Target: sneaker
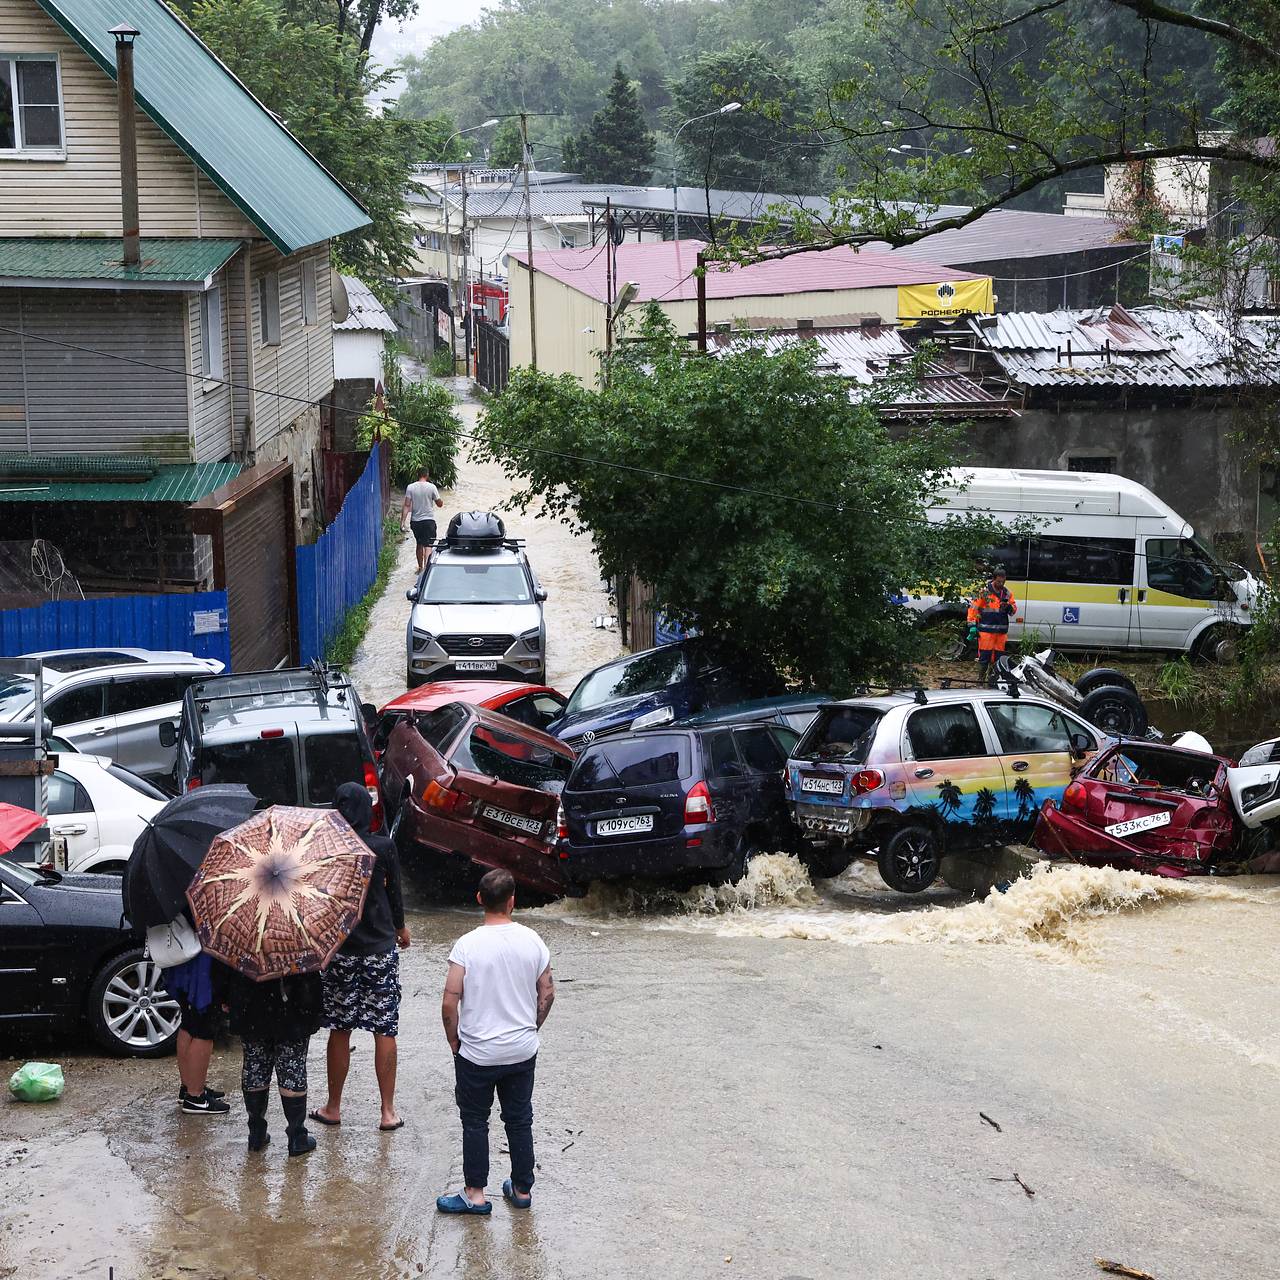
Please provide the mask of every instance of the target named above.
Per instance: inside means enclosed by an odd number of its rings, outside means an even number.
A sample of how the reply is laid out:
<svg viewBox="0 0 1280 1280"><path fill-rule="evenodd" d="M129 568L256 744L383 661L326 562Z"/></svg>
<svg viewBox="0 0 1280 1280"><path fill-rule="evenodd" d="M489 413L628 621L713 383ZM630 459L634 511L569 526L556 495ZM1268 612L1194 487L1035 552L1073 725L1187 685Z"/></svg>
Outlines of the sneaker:
<svg viewBox="0 0 1280 1280"><path fill-rule="evenodd" d="M210 1115L223 1115L229 1113L231 1107L224 1099L213 1096L213 1092L207 1089L200 1095L188 1095L182 1099L181 1110L187 1114Z"/></svg>
<svg viewBox="0 0 1280 1280"><path fill-rule="evenodd" d="M204 1093L210 1098L214 1100L221 1100L226 1096L224 1091L217 1090L207 1086ZM189 1095L185 1085L180 1085L178 1099L179 1103L185 1102Z"/></svg>

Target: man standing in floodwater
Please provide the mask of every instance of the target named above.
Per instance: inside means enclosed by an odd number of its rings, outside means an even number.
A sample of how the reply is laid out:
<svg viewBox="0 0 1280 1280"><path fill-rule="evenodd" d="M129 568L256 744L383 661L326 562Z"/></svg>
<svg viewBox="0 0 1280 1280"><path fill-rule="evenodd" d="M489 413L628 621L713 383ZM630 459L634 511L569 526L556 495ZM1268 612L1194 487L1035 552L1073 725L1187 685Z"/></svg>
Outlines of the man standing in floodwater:
<svg viewBox="0 0 1280 1280"><path fill-rule="evenodd" d="M416 545L417 572L422 572L430 548L435 544L437 531L436 510L444 505L438 489L431 481L429 469L424 466L419 472L419 479L407 486L402 511L402 530L412 529Z"/></svg>
<svg viewBox="0 0 1280 1280"><path fill-rule="evenodd" d="M490 1214L492 1207L485 1194L489 1170L488 1121L496 1089L511 1159L511 1176L502 1185L503 1196L516 1208L529 1209L535 1169L532 1133L532 1096L540 1030L555 1000L549 950L535 931L513 921L516 882L508 871L494 868L482 877L476 899L484 910L484 923L458 940L450 954L442 1005L442 1020L455 1065L455 1097L462 1120L464 1191L437 1198L438 1210L453 1214Z"/></svg>

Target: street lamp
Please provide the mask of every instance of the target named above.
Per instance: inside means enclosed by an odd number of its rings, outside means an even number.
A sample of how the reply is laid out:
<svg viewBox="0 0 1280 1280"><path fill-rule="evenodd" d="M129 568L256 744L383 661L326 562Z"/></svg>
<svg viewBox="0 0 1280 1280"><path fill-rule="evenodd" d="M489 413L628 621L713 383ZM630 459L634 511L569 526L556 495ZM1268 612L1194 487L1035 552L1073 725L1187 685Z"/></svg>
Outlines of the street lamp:
<svg viewBox="0 0 1280 1280"><path fill-rule="evenodd" d="M684 121L676 130L672 140L672 178L673 200L673 240L679 242L679 224L677 166L677 147L679 135L689 124L738 111L742 106L741 102L733 101L714 111L693 117Z"/></svg>

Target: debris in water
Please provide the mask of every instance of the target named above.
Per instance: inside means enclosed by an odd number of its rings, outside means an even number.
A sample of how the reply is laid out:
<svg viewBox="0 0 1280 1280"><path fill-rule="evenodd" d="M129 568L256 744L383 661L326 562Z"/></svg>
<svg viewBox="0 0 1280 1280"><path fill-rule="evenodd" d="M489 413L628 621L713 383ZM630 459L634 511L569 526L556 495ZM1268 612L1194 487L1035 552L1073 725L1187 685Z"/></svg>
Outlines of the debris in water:
<svg viewBox="0 0 1280 1280"><path fill-rule="evenodd" d="M576 1143L572 1139L566 1146L562 1147L562 1154L566 1152Z"/></svg>
<svg viewBox="0 0 1280 1280"><path fill-rule="evenodd" d="M1036 1192L1025 1183L1015 1171L1011 1177L1002 1177L992 1176L989 1180L996 1182L1013 1182L1018 1184L1022 1189L1028 1198L1034 1198Z"/></svg>
<svg viewBox="0 0 1280 1280"><path fill-rule="evenodd" d="M882 1050L883 1048L882 1044L877 1043L872 1046L875 1050Z"/></svg>
<svg viewBox="0 0 1280 1280"><path fill-rule="evenodd" d="M1156 1280L1155 1276L1151 1273L1133 1268L1117 1262L1095 1257L1095 1263L1100 1269L1109 1273L1128 1277L1132 1280Z"/></svg>
<svg viewBox="0 0 1280 1280"><path fill-rule="evenodd" d="M980 1111L979 1113L980 1119L992 1127L997 1133L1002 1132L1002 1128L1000 1124L984 1113Z"/></svg>

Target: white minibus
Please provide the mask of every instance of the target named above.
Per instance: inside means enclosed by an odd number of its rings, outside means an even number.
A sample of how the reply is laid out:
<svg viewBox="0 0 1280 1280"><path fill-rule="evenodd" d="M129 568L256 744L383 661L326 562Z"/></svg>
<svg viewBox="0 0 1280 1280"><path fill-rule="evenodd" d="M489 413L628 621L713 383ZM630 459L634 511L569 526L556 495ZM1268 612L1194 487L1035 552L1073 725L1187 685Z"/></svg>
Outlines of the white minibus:
<svg viewBox="0 0 1280 1280"><path fill-rule="evenodd" d="M1251 625L1260 583L1243 568L1223 562L1182 517L1141 484L1113 474L998 468L954 468L927 516L936 522L961 512L984 513L1012 528L1008 540L991 551L991 560L1004 566L1018 607L1010 636L1034 635L1037 642L1060 648L1126 649L1189 653L1198 659L1225 660L1234 650L1240 627ZM930 619L957 615L957 608L925 595L911 602ZM1012 527L1030 523L1031 536L1015 536Z"/></svg>

